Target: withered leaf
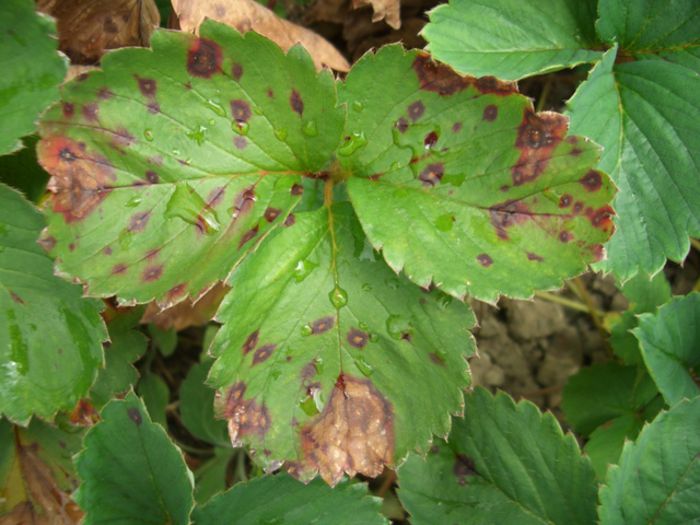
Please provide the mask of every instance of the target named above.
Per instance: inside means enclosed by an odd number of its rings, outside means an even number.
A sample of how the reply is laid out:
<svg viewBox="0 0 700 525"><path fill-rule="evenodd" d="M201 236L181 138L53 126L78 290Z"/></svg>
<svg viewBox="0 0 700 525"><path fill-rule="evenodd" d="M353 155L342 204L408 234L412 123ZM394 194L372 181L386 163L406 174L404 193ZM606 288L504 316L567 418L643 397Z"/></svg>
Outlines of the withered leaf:
<svg viewBox="0 0 700 525"><path fill-rule="evenodd" d="M310 30L280 18L272 11L254 0L173 0L173 8L178 15L181 29L185 31L197 32L200 25L206 17L226 24L243 33L251 30L266 36L286 51L299 42L308 50L318 69L326 66L338 71L347 72L350 66L346 59L326 40Z"/></svg>
<svg viewBox="0 0 700 525"><path fill-rule="evenodd" d="M98 62L103 53L109 49L133 46L148 46L151 34L160 22L160 15L154 0L111 0L107 2L99 0L38 0L38 9L56 18L59 35L59 46L71 59L73 63L86 64Z"/></svg>
<svg viewBox="0 0 700 525"><path fill-rule="evenodd" d="M229 289L224 283L218 283L197 300L189 298L169 308L161 309L156 302L149 303L141 319L142 324L152 323L162 330L168 330L172 329L179 331L191 326L202 326L212 319L219 305Z"/></svg>
<svg viewBox="0 0 700 525"><path fill-rule="evenodd" d="M352 5L354 9L367 5L372 5L373 11L372 22L377 22L383 20L391 27L398 30L401 26L400 7L400 0L352 0Z"/></svg>

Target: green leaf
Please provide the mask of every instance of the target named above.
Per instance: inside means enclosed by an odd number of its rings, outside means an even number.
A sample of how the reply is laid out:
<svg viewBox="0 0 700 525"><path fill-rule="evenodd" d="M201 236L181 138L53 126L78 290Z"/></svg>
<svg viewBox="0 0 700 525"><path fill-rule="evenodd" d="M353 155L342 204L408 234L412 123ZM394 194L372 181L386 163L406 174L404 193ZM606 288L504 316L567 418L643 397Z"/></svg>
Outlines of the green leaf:
<svg viewBox="0 0 700 525"><path fill-rule="evenodd" d="M194 473L195 479L195 489L194 496L197 503L202 504L206 502L214 495L225 490L227 486L227 478L229 464L235 452L232 448L214 447L214 456L200 465ZM238 453L244 453L240 449Z"/></svg>
<svg viewBox="0 0 700 525"><path fill-rule="evenodd" d="M181 420L186 429L196 438L215 445L229 447L229 441L226 435L226 425L224 421L215 418L214 411L214 405L215 391L205 383L211 364L210 360L193 365L188 372L180 387L179 396L180 401L179 405Z"/></svg>
<svg viewBox="0 0 700 525"><path fill-rule="evenodd" d="M177 346L177 331L174 329L163 330L154 324L149 324L148 329L151 336L157 348L164 357L168 357L172 355Z"/></svg>
<svg viewBox="0 0 700 525"><path fill-rule="evenodd" d="M577 432L587 436L597 427L617 417L627 415L636 415L659 394L656 386L645 370L631 366L623 366L613 362L595 365L585 368L569 379L564 389L562 407L568 421Z"/></svg>
<svg viewBox="0 0 700 525"><path fill-rule="evenodd" d="M700 484L700 396L690 400L683 400L667 412L663 412L650 424L644 428L635 442L626 443L618 467L609 468L606 484L600 491L599 519L602 525L625 525L633 523L652 523L659 525L685 523L696 523L700 518L700 500L697 496L697 488Z"/></svg>
<svg viewBox="0 0 700 525"><path fill-rule="evenodd" d="M53 20L36 12L34 2L27 0L4 0L0 20L0 61L3 65L3 74L0 80L0 120L3 124L0 134L0 156L21 148L22 143L19 138L34 131L36 119L41 111L58 98L58 87L64 77L67 67L66 60L57 51L57 40L55 36L55 24Z"/></svg>
<svg viewBox="0 0 700 525"><path fill-rule="evenodd" d="M101 342L108 337L100 314L101 302L82 299L80 288L53 276L53 262L36 242L44 223L42 215L17 192L0 184L0 307L3 313L0 322L0 412L15 422L26 424L33 414L50 420L59 409L70 409L86 393L93 382L103 359Z"/></svg>
<svg viewBox="0 0 700 525"><path fill-rule="evenodd" d="M691 398L700 394L700 388L693 377L700 371L700 293L695 292L687 296L675 298L660 308L656 314L645 314L639 317L639 327L632 331L639 341L645 364L667 403L672 406L685 397Z"/></svg>
<svg viewBox="0 0 700 525"><path fill-rule="evenodd" d="M110 321L108 326L111 343L105 347L105 367L99 371L97 379L90 392L90 397L97 408L102 407L116 395L126 392L137 382L139 375L132 363L141 357L147 349L147 340L143 334L137 330L140 318L143 312L143 308L137 308L126 313L119 313Z"/></svg>
<svg viewBox="0 0 700 525"><path fill-rule="evenodd" d="M160 376L150 372L146 372L139 382L137 389L138 394L142 399L152 420L167 429L166 408L169 402L170 393L168 386Z"/></svg>
<svg viewBox="0 0 700 525"><path fill-rule="evenodd" d="M599 264L599 268L614 272L623 282L639 272L653 275L664 266L666 258L680 262L689 251L689 236L700 236L700 203L696 197L700 192L700 179L694 176L700 169L700 101L696 95L700 90L700 77L697 73L700 51L670 53L663 56L645 55L643 60L615 63L616 47L607 52L569 102L572 131L589 136L605 148L598 167L609 173L620 189L613 204L616 211L616 233L607 245L608 260Z"/></svg>
<svg viewBox="0 0 700 525"><path fill-rule="evenodd" d="M626 414L614 418L598 427L590 434L589 439L584 447L584 452L589 458L599 480L604 480L609 465L617 464L624 445L625 441L635 439L641 430L645 421L636 415Z"/></svg>
<svg viewBox="0 0 700 525"><path fill-rule="evenodd" d="M598 33L602 39L610 43L617 42L624 50L641 51L679 50L688 47L700 45L700 12L696 0L677 0L673 2L666 0L600 0L598 6L599 20L595 23Z"/></svg>
<svg viewBox="0 0 700 525"><path fill-rule="evenodd" d="M172 443L161 426L152 423L143 403L132 392L123 400L115 400L106 405L102 413L102 421L89 430L84 439L84 450L76 457L75 465L82 482L74 497L86 513L85 525L100 523L128 524L133 523L169 523L175 525L189 523L189 515L193 504L191 475L180 452Z"/></svg>
<svg viewBox="0 0 700 525"><path fill-rule="evenodd" d="M459 77L446 67L432 63L426 55L391 45L374 54L368 54L355 65L340 90L340 99L350 107L346 134L349 138L347 156L339 149L341 164L356 175L349 180L348 192L368 238L395 271L403 270L419 286L434 284L455 297L467 295L493 302L499 294L527 298L537 289L561 286L562 279L584 271L586 264L603 256L602 245L612 233L609 202L615 190L606 175L591 169L598 159L598 148L584 138L566 136L567 120L554 112L535 115L530 100L516 93L514 86L496 81ZM352 137L361 138L367 145L352 151ZM383 89L376 90L376 78L382 78Z"/></svg>
<svg viewBox="0 0 700 525"><path fill-rule="evenodd" d="M37 202L44 193L48 179L48 175L39 165L37 161L36 144L38 140L38 136L32 135L24 140L25 147L9 155L0 156L0 182L4 183L21 191L30 201Z"/></svg>
<svg viewBox="0 0 700 525"><path fill-rule="evenodd" d="M399 497L410 514L412 524L492 524L515 523L519 525L542 524L589 524L594 522L596 497L593 471L589 461L581 455L576 441L570 433L565 435L551 413L542 414L531 402L516 403L502 392L494 396L480 388L466 397L465 418L454 418L454 428L447 443L437 444L426 459L413 454L399 470Z"/></svg>
<svg viewBox="0 0 700 525"><path fill-rule="evenodd" d="M504 0L450 0L449 4L439 6L430 12L430 21L421 33L428 42L427 48L435 58L448 64L461 73L479 76L490 75L509 80L515 80L532 75L554 71L597 60L601 52L585 49L595 45L596 40L592 30L595 17L595 8L591 2L574 0L552 0L544 4L534 1Z"/></svg>
<svg viewBox="0 0 700 525"><path fill-rule="evenodd" d="M320 523L331 525L377 525L389 523L379 513L381 504L379 499L367 496L367 490L365 484L344 482L333 489L318 481L305 485L285 475L259 477L245 483L238 484L228 491L213 498L209 503L196 509L193 515L194 525L212 525L224 522L234 522L238 525L257 525L261 523L283 523L287 525L306 525L310 523Z"/></svg>
<svg viewBox="0 0 700 525"><path fill-rule="evenodd" d="M257 459L266 469L276 469L284 460L292 474L306 481L318 473L333 485L346 473L353 476L357 471L371 477L379 475L385 465L397 465L410 450L425 450L432 433L446 436L450 426L449 414L461 411L462 389L468 385L466 357L475 350L469 330L475 322L470 308L436 291L423 292L389 270L379 256L370 248L347 202L328 208L296 214L296 226L281 231L243 263L230 282L232 289L216 316L223 323L209 351L218 358L210 373L210 384L225 389L220 401L222 415L228 418L231 441L250 443L257 453Z"/></svg>
<svg viewBox="0 0 700 525"><path fill-rule="evenodd" d="M122 301L146 302L158 297L162 307L174 304L189 296L198 297L218 280L224 280L242 257L272 229L282 224L299 197L300 174L319 172L326 164L342 133L343 109L337 108L334 81L329 70L317 75L310 57L298 46L285 56L275 44L252 32L242 36L227 26L209 22L202 25L199 39L187 33L157 30L151 41L153 50L126 47L103 57L102 69L64 86L61 103L50 109L42 120L39 160L50 174L49 234L57 239L54 250L60 270L85 280L92 296L118 295Z"/></svg>

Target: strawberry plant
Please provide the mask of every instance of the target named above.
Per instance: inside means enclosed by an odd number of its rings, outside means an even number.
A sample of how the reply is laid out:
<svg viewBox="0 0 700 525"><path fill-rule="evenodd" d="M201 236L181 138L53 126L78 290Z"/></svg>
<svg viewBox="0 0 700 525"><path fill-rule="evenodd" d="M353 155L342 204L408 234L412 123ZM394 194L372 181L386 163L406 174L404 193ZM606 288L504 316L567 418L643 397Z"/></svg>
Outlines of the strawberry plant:
<svg viewBox="0 0 700 525"><path fill-rule="evenodd" d="M413 523L666 523L699 520L698 471L698 293L673 298L661 268L667 259L682 260L697 230L693 195L697 115L697 5L688 0L666 14L655 4L644 13L638 3L601 0L598 7L560 0L545 15L534 2L453 2L435 9L424 31L430 53L393 43L367 53L343 76L333 74L311 50L232 29L233 5L173 2L173 14L197 31L154 29L156 5L147 1L138 36L151 35L149 47L125 47L103 54L97 67L62 82L67 62L56 50L54 22L26 0L11 0L0 16L1 51L14 66L0 85L0 112L9 122L0 134L0 153L37 142L16 165L39 167L51 178L4 176L0 189L0 360L0 472L2 520L59 523L377 523L407 518ZM564 420L576 436L532 403L474 386L467 362L476 355L474 305L558 288L591 266L613 272L630 307L624 313L590 314L609 336L609 359L574 373L563 392ZM526 76L594 63L570 102L569 115L536 110L514 81ZM102 53L64 32L60 41L73 60ZM265 19L311 43L319 36L265 12ZM115 12L92 7L87 19L113 28ZM99 44L119 48L129 35L118 35ZM62 17L72 2L43 7ZM398 4L385 9L397 25ZM460 28L479 19L479 32ZM543 15L558 23L536 25Z"/></svg>

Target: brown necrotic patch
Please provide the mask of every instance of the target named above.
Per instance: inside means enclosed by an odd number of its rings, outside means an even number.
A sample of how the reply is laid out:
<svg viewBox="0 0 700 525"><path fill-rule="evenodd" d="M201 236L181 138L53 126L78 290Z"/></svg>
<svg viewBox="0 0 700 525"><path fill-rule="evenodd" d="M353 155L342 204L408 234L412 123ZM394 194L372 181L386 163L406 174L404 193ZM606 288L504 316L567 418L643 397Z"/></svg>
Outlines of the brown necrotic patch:
<svg viewBox="0 0 700 525"><path fill-rule="evenodd" d="M299 184L295 183L296 184L293 184L290 190L290 194L294 196L299 196L303 194L304 190L303 186Z"/></svg>
<svg viewBox="0 0 700 525"><path fill-rule="evenodd" d="M493 264L493 260L488 254L484 253L477 255L477 260L482 266L487 267L491 266Z"/></svg>
<svg viewBox="0 0 700 525"><path fill-rule="evenodd" d="M408 122L404 117L400 117L396 122L395 124L395 128L401 133L405 133L409 126Z"/></svg>
<svg viewBox="0 0 700 525"><path fill-rule="evenodd" d="M469 477L473 476L477 473L475 469L475 465L472 459L462 454L457 454L455 460L453 467L453 473L457 479L458 485L465 485L467 482Z"/></svg>
<svg viewBox="0 0 700 525"><path fill-rule="evenodd" d="M311 325L311 331L312 335L316 335L327 331L331 329L334 325L334 319L332 316L328 316L315 320Z"/></svg>
<svg viewBox="0 0 700 525"><path fill-rule="evenodd" d="M589 214L591 224L596 228L600 229L608 233L612 233L613 229L614 229L612 219L614 212L610 206L604 206L592 212Z"/></svg>
<svg viewBox="0 0 700 525"><path fill-rule="evenodd" d="M150 212L146 211L138 212L132 215L129 222L127 229L130 232L138 232L143 231L148 222L150 216Z"/></svg>
<svg viewBox="0 0 700 525"><path fill-rule="evenodd" d="M573 239L573 235L569 232L565 231L561 231L559 235L559 240L564 243L568 243L569 242Z"/></svg>
<svg viewBox="0 0 700 525"><path fill-rule="evenodd" d="M75 107L73 103L67 102L63 102L62 105L62 111L64 118L72 118L75 112Z"/></svg>
<svg viewBox="0 0 700 525"><path fill-rule="evenodd" d="M248 143L247 139L244 137L239 136L235 136L233 139L233 143L236 148L240 150L244 149L247 147Z"/></svg>
<svg viewBox="0 0 700 525"><path fill-rule="evenodd" d="M114 94L108 87L104 86L98 90L97 95L99 99L103 100L107 100L111 99L114 95Z"/></svg>
<svg viewBox="0 0 700 525"><path fill-rule="evenodd" d="M113 266L111 272L112 275L120 275L125 273L128 267L125 263L120 263Z"/></svg>
<svg viewBox="0 0 700 525"><path fill-rule="evenodd" d="M163 265L154 265L146 268L142 275L142 280L145 282L151 282L159 279L162 274L163 270Z"/></svg>
<svg viewBox="0 0 700 525"><path fill-rule="evenodd" d="M267 344L258 348L255 352L253 356L252 364L255 365L263 362L267 360L272 354L276 348L276 344Z"/></svg>
<svg viewBox="0 0 700 525"><path fill-rule="evenodd" d="M527 255L528 260L532 261L541 262L544 260L543 257L537 254L532 252L528 252Z"/></svg>
<svg viewBox="0 0 700 525"><path fill-rule="evenodd" d="M252 113L251 112L250 105L245 101L241 99L236 99L231 101L231 111L233 119L239 124L247 123L250 118Z"/></svg>
<svg viewBox="0 0 700 525"><path fill-rule="evenodd" d="M242 445L242 439L248 436L256 436L262 439L268 431L270 426L270 418L268 410L264 404L260 404L252 399L244 399L246 389L246 385L242 382L238 382L231 387L226 396L226 401L224 411L225 418L228 419L228 429L231 442L234 447L238 447Z"/></svg>
<svg viewBox="0 0 700 525"><path fill-rule="evenodd" d="M593 170L589 170L579 181L584 188L589 192L595 192L599 190L602 186L602 177L599 171Z"/></svg>
<svg viewBox="0 0 700 525"><path fill-rule="evenodd" d="M160 112L160 105L156 102L149 102L147 105L148 111L153 114L156 114Z"/></svg>
<svg viewBox="0 0 700 525"><path fill-rule="evenodd" d="M300 94L294 89L293 89L290 95L290 100L289 98L290 105L293 111L297 113L301 116L303 115L304 107L304 103L302 98Z"/></svg>
<svg viewBox="0 0 700 525"><path fill-rule="evenodd" d="M497 235L502 239L508 239L508 234L507 229L515 225L521 224L531 218L531 214L528 206L520 201L513 200L509 200L502 203L494 205L489 208L492 224L496 230Z"/></svg>
<svg viewBox="0 0 700 525"><path fill-rule="evenodd" d="M497 118L498 114L498 107L492 104L486 106L483 112L483 120L491 122Z"/></svg>
<svg viewBox="0 0 700 525"><path fill-rule="evenodd" d="M300 432L302 459L298 462L289 464L288 471L295 477L307 477L311 474L318 472L324 480L332 486L338 483L346 473L352 477L358 473L371 477L377 477L385 467L393 465L394 443L393 412L390 404L369 380L362 380L342 374L338 379L323 412L301 428Z"/></svg>
<svg viewBox="0 0 700 525"><path fill-rule="evenodd" d="M52 175L47 187L52 194L50 200L53 211L63 214L66 223L71 223L81 221L94 211L111 190L111 185L116 179L113 168L107 159L101 156L88 154L80 144L65 137L50 137L40 141L37 148L39 161L43 168Z"/></svg>
<svg viewBox="0 0 700 525"><path fill-rule="evenodd" d="M159 178L157 174L153 171L149 170L145 172L146 180L151 184L156 184L159 182Z"/></svg>
<svg viewBox="0 0 700 525"><path fill-rule="evenodd" d="M414 122L418 120L425 112L425 106L422 101L418 100L410 104L407 109L407 113L410 119Z"/></svg>
<svg viewBox="0 0 700 525"><path fill-rule="evenodd" d="M133 407L127 409L127 414L130 420L134 422L137 426L140 426L142 422L142 417L140 412L137 408Z"/></svg>
<svg viewBox="0 0 700 525"><path fill-rule="evenodd" d="M137 74L136 77L138 83L139 89L143 96L150 98L155 96L157 88L157 84L155 80L150 78L146 78L140 77Z"/></svg>
<svg viewBox="0 0 700 525"><path fill-rule="evenodd" d="M171 288L167 293L167 298L169 302L171 302L176 299L184 295L187 289L187 283L179 283Z"/></svg>
<svg viewBox="0 0 700 525"><path fill-rule="evenodd" d="M241 215L246 213L252 209L256 199L254 187L252 186L244 189L238 194L236 196L233 203L234 213L234 218L237 218Z"/></svg>
<svg viewBox="0 0 700 525"><path fill-rule="evenodd" d="M559 203L559 207L562 208L566 208L570 206L573 200L572 196L568 194L565 194L560 197Z"/></svg>
<svg viewBox="0 0 700 525"><path fill-rule="evenodd" d="M214 74L220 71L222 55L220 46L211 40L205 39L197 38L192 41L188 51L187 62L187 70L191 75L204 78L209 78Z"/></svg>
<svg viewBox="0 0 700 525"><path fill-rule="evenodd" d="M91 122L97 122L99 109L97 103L87 103L82 108L83 117L87 120Z"/></svg>
<svg viewBox="0 0 700 525"><path fill-rule="evenodd" d="M491 94L501 96L505 96L518 93L517 85L512 82L502 81L492 76L484 76L476 79L475 86L477 90L484 94Z"/></svg>
<svg viewBox="0 0 700 525"><path fill-rule="evenodd" d="M281 211L280 209L271 207L269 207L265 210L264 215L264 217L267 222L272 222L280 215Z"/></svg>
<svg viewBox="0 0 700 525"><path fill-rule="evenodd" d="M559 113L546 112L535 114L529 107L524 114L523 120L519 128L515 144L520 151L520 155L511 171L513 183L517 186L534 180L544 172L552 156L554 150L564 137L568 127L568 119Z"/></svg>
<svg viewBox="0 0 700 525"><path fill-rule="evenodd" d="M284 227L289 227L295 224L296 218L295 220L295 215L291 212L286 218L283 223Z"/></svg>
<svg viewBox="0 0 700 525"><path fill-rule="evenodd" d="M10 296L13 301L14 302L18 304L23 305L25 304L25 301L15 292L10 290Z"/></svg>
<svg viewBox="0 0 700 525"><path fill-rule="evenodd" d="M356 328L351 328L347 335L347 340L350 345L356 348L363 348L367 343L369 339L369 335L365 332Z"/></svg>
<svg viewBox="0 0 700 525"><path fill-rule="evenodd" d="M251 351L256 347L259 339L259 330L256 330L250 334L242 346L242 351L244 355L248 354Z"/></svg>
<svg viewBox="0 0 700 525"><path fill-rule="evenodd" d="M246 232L245 232L243 236L242 236L238 246L240 248L255 237L258 234L259 228L257 225Z"/></svg>
<svg viewBox="0 0 700 525"><path fill-rule="evenodd" d="M422 182L424 186L429 187L433 187L438 184L439 184L444 174L444 165L441 163L433 163L426 166L420 173L418 178Z"/></svg>
<svg viewBox="0 0 700 525"><path fill-rule="evenodd" d="M438 134L434 131L432 131L425 136L424 141L424 147L426 148L430 148L434 147L438 140Z"/></svg>

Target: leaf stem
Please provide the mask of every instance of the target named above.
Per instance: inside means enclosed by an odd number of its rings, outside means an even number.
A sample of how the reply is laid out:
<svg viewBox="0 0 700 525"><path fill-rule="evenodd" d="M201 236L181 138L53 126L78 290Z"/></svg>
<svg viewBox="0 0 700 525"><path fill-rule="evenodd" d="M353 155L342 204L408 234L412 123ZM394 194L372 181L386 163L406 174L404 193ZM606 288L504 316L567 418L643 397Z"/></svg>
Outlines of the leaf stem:
<svg viewBox="0 0 700 525"><path fill-rule="evenodd" d="M589 311L586 305L574 300L568 299L564 297L548 292L535 292L535 296L541 299L554 303L562 305L567 307L581 312L588 313Z"/></svg>
<svg viewBox="0 0 700 525"><path fill-rule="evenodd" d="M543 110L549 94L553 80L553 76L551 74L546 76L538 102L536 107L536 111L539 112Z"/></svg>
<svg viewBox="0 0 700 525"><path fill-rule="evenodd" d="M700 240L690 237L690 241L691 245L695 250L700 252Z"/></svg>

